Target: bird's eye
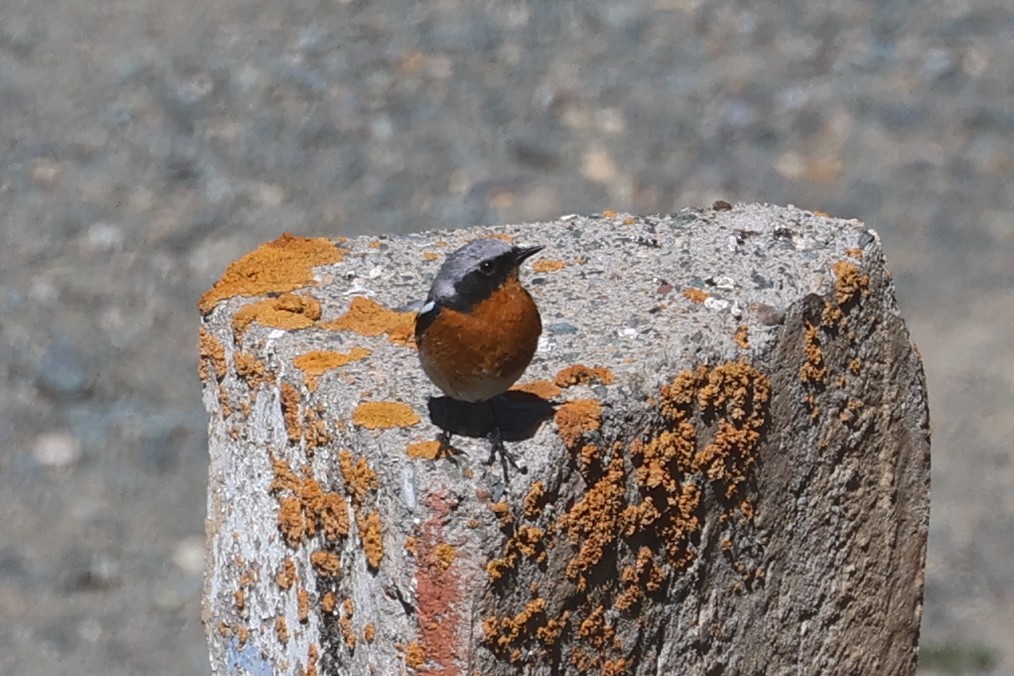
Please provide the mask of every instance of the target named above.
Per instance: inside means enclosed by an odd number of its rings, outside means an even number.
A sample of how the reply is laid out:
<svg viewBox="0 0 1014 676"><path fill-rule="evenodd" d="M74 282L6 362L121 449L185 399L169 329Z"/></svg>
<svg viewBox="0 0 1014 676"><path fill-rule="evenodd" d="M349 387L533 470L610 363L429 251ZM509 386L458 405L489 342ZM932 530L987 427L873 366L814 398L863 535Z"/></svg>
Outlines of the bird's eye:
<svg viewBox="0 0 1014 676"><path fill-rule="evenodd" d="M491 276L494 272L496 267L493 261L486 260L479 264L479 269L481 273L487 276Z"/></svg>

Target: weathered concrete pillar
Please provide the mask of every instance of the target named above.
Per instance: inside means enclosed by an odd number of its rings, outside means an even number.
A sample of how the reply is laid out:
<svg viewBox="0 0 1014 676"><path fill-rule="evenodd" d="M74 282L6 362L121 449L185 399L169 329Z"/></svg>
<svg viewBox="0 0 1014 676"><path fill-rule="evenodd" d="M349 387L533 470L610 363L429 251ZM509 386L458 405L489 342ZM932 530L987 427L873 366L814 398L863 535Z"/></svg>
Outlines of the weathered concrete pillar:
<svg viewBox="0 0 1014 676"><path fill-rule="evenodd" d="M913 674L916 663L928 514L929 442L925 387L920 360L902 323L878 238L861 224L790 208L751 205L653 218L608 214L520 226L336 241L283 236L237 261L202 299L201 372L210 424L210 467L204 612L215 674L771 674L788 673ZM520 385L497 409L512 449L530 469L504 482L500 466L485 466L486 440L455 436L460 455L440 458L432 416L460 432L482 433L480 420L426 399L438 393L417 366L408 302L423 298L444 255L471 238L492 234L547 247L521 274L540 306L545 328L538 353Z"/></svg>

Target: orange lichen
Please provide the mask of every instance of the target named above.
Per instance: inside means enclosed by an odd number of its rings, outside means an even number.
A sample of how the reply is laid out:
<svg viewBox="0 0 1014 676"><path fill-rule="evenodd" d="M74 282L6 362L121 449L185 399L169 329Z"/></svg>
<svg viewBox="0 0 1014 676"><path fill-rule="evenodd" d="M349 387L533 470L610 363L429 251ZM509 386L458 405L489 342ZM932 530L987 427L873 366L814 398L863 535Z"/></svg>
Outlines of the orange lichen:
<svg viewBox="0 0 1014 676"><path fill-rule="evenodd" d="M288 545L293 548L298 547L302 540L306 529L306 525L303 513L303 507L298 497L282 497L279 501L279 510L277 520L279 529Z"/></svg>
<svg viewBox="0 0 1014 676"><path fill-rule="evenodd" d="M352 412L352 422L358 426L370 429L379 429L399 427L408 427L420 423L420 418L408 404L392 401L370 401L360 403Z"/></svg>
<svg viewBox="0 0 1014 676"><path fill-rule="evenodd" d="M234 353L234 359L236 372L239 377L245 380L252 390L257 390L264 382L274 382L274 377L262 362L254 356L249 354L238 351Z"/></svg>
<svg viewBox="0 0 1014 676"><path fill-rule="evenodd" d="M856 300L860 294L864 296L868 294L869 277L861 273L856 265L847 261L837 261L832 267L836 279L835 290L835 299L839 306L845 306Z"/></svg>
<svg viewBox="0 0 1014 676"><path fill-rule="evenodd" d="M289 546L296 548L304 540L322 532L327 543L332 544L345 537L349 531L348 505L338 493L325 491L319 482L310 474L308 467L303 477L297 476L281 458L273 458L274 477L268 491L275 493L290 493L279 498L278 527Z"/></svg>
<svg viewBox="0 0 1014 676"><path fill-rule="evenodd" d="M285 233L276 240L266 243L231 264L222 277L201 297L198 306L202 314L210 312L219 301L239 295L255 296L271 293L284 293L313 283L312 271L315 267L340 261L346 252L325 238L304 238Z"/></svg>
<svg viewBox="0 0 1014 676"><path fill-rule="evenodd" d="M566 263L560 260L548 259L541 259L534 262L531 268L536 272L543 273L554 272L566 267Z"/></svg>
<svg viewBox="0 0 1014 676"><path fill-rule="evenodd" d="M440 255L434 252L423 252L421 255L422 259L428 261L433 261L439 259Z"/></svg>
<svg viewBox="0 0 1014 676"><path fill-rule="evenodd" d="M351 299L349 309L341 316L323 325L327 330L342 331L351 331L366 336L377 336L385 333L392 343L407 344L413 342L415 312L397 312L386 307L367 297L357 296Z"/></svg>
<svg viewBox="0 0 1014 676"><path fill-rule="evenodd" d="M684 290L682 294L686 299L696 304L700 304L710 297L708 293L700 289L691 287Z"/></svg>
<svg viewBox="0 0 1014 676"><path fill-rule="evenodd" d="M199 333L199 347L201 358L198 371L200 379L207 383L210 379L209 364L217 380L221 381L227 373L227 365L225 347L212 333L201 327Z"/></svg>
<svg viewBox="0 0 1014 676"><path fill-rule="evenodd" d="M307 590L300 588L297 593L297 618L300 623L304 624L308 622L310 609L310 595Z"/></svg>
<svg viewBox="0 0 1014 676"><path fill-rule="evenodd" d="M275 622L275 632L280 643L285 644L289 639L289 632L286 620L283 616L277 616Z"/></svg>
<svg viewBox="0 0 1014 676"><path fill-rule="evenodd" d="M606 367L591 367L581 364L576 364L565 368L558 372L555 378L555 383L558 387L565 388L581 384L589 384L596 382L606 385L611 384L616 380L611 370Z"/></svg>
<svg viewBox="0 0 1014 676"><path fill-rule="evenodd" d="M241 308L235 313L232 323L235 334L240 337L254 321L264 326L286 330L296 330L311 327L321 316L321 304L315 298L298 294L288 293L275 298L270 298L248 304Z"/></svg>
<svg viewBox="0 0 1014 676"><path fill-rule="evenodd" d="M339 467L345 483L346 491L351 496L353 507L358 510L368 492L378 490L379 482L376 472L370 467L365 458L361 457L354 461L351 451L344 450L339 453Z"/></svg>
<svg viewBox="0 0 1014 676"><path fill-rule="evenodd" d="M341 572L341 560L339 556L333 552L323 551L317 551L312 553L310 559L312 565L319 575L333 577L339 576Z"/></svg>
<svg viewBox="0 0 1014 676"><path fill-rule="evenodd" d="M363 640L367 643L373 643L376 637L376 626L372 623L367 623L363 629Z"/></svg>
<svg viewBox="0 0 1014 676"><path fill-rule="evenodd" d="M623 458L618 457L613 460L604 476L586 491L585 495L561 518L561 525L572 543L578 545L578 552L568 563L566 570L568 577L576 581L579 591L587 588L589 574L616 540L619 531L618 524L625 494L625 475Z"/></svg>
<svg viewBox="0 0 1014 676"><path fill-rule="evenodd" d="M234 591L234 605L238 613L242 613L245 607L245 590L241 589Z"/></svg>
<svg viewBox="0 0 1014 676"><path fill-rule="evenodd" d="M286 557L283 562L282 566L275 578L276 583L280 589L285 590L290 589L294 583L296 578L296 570L294 562L291 557Z"/></svg>
<svg viewBox="0 0 1014 676"><path fill-rule="evenodd" d="M553 399L562 393L562 389L555 384L547 380L538 380L516 385L512 387L510 391L525 392L548 400Z"/></svg>
<svg viewBox="0 0 1014 676"><path fill-rule="evenodd" d="M291 384L283 382L280 388L280 402L288 439L290 443L297 443L301 440L302 432L299 403L300 405L301 397L299 390Z"/></svg>
<svg viewBox="0 0 1014 676"><path fill-rule="evenodd" d="M367 563L370 568L374 570L378 569L384 554L381 519L377 512L370 512L359 524L363 550L366 556Z"/></svg>
<svg viewBox="0 0 1014 676"><path fill-rule="evenodd" d="M406 450L408 457L430 460L436 460L440 455L443 447L439 441L432 440L428 441L410 443Z"/></svg>
<svg viewBox="0 0 1014 676"><path fill-rule="evenodd" d="M545 506L546 494L543 482L541 480L533 483L523 502L525 515L529 518L534 518L540 515Z"/></svg>
<svg viewBox="0 0 1014 676"><path fill-rule="evenodd" d="M545 599L539 597L532 599L517 615L504 617L490 616L483 620L483 641L496 653L514 662L520 661L522 654L518 648L525 643L527 638L534 637L539 643L540 653L545 654L547 648L551 648L556 642L569 621L570 613L566 611L556 618L547 617Z"/></svg>
<svg viewBox="0 0 1014 676"><path fill-rule="evenodd" d="M620 214L616 210L606 209L601 212L601 215L606 218L615 218Z"/></svg>
<svg viewBox="0 0 1014 676"><path fill-rule="evenodd" d="M413 669L417 669L425 663L426 657L425 650L418 642L412 641L403 647L405 658L405 665Z"/></svg>
<svg viewBox="0 0 1014 676"><path fill-rule="evenodd" d="M822 383L826 375L827 370L824 363L820 340L819 331L817 325L807 322L805 345L805 361L799 372L800 379L805 383L816 385Z"/></svg>
<svg viewBox="0 0 1014 676"><path fill-rule="evenodd" d="M330 591L326 591L321 600L321 609L326 613L332 613L335 609L337 605L337 598L334 592Z"/></svg>
<svg viewBox="0 0 1014 676"><path fill-rule="evenodd" d="M749 341L749 329L747 325L742 325L737 328L734 337L735 342L743 349L748 349L752 346Z"/></svg>
<svg viewBox="0 0 1014 676"><path fill-rule="evenodd" d="M601 404L595 399L581 399L567 402L557 408L555 418L559 434L567 448L574 450L580 449L580 443L586 433L599 430L601 425Z"/></svg>
<svg viewBox="0 0 1014 676"><path fill-rule="evenodd" d="M319 650L316 644L311 644L308 649L307 666L302 672L302 676L317 676L317 665L319 658Z"/></svg>
<svg viewBox="0 0 1014 676"><path fill-rule="evenodd" d="M623 224L626 225L632 225L636 223L636 219L632 216L628 216L624 219Z"/></svg>
<svg viewBox="0 0 1014 676"><path fill-rule="evenodd" d="M339 628L348 649L354 651L357 639L352 624L352 618L354 614L354 602L350 599L345 599L342 604L343 613L339 621Z"/></svg>
<svg viewBox="0 0 1014 676"><path fill-rule="evenodd" d="M308 388L312 391L316 390L316 379L327 371L344 366L354 361L360 360L370 355L373 351L362 347L356 347L346 353L324 350L311 351L298 356L293 360L293 364L305 374Z"/></svg>
<svg viewBox="0 0 1014 676"><path fill-rule="evenodd" d="M446 571L453 563L457 556L457 549L452 545L448 543L438 543L434 549L433 554L434 563L437 569L441 572Z"/></svg>

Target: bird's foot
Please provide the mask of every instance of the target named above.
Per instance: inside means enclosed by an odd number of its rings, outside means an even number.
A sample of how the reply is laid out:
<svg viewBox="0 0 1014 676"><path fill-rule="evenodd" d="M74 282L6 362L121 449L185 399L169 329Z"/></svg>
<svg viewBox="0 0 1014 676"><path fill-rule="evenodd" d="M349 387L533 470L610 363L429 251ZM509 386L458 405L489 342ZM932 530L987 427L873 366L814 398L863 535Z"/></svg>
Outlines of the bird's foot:
<svg viewBox="0 0 1014 676"><path fill-rule="evenodd" d="M487 465L491 465L498 457L502 466L505 482L508 481L508 464L521 474L527 474L527 467L519 465L513 455L509 452L504 444L499 427L490 432L487 437L490 444L490 455L486 462Z"/></svg>

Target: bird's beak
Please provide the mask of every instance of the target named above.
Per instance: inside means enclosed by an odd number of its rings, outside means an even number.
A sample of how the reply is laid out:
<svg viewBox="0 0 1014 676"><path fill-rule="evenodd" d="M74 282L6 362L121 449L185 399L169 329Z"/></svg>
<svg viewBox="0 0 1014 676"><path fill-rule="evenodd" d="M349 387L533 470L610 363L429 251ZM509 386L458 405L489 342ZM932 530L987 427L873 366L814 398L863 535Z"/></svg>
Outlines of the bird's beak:
<svg viewBox="0 0 1014 676"><path fill-rule="evenodd" d="M534 246L532 247L517 247L514 252L514 261L515 265L520 265L525 260L543 250L545 246Z"/></svg>

